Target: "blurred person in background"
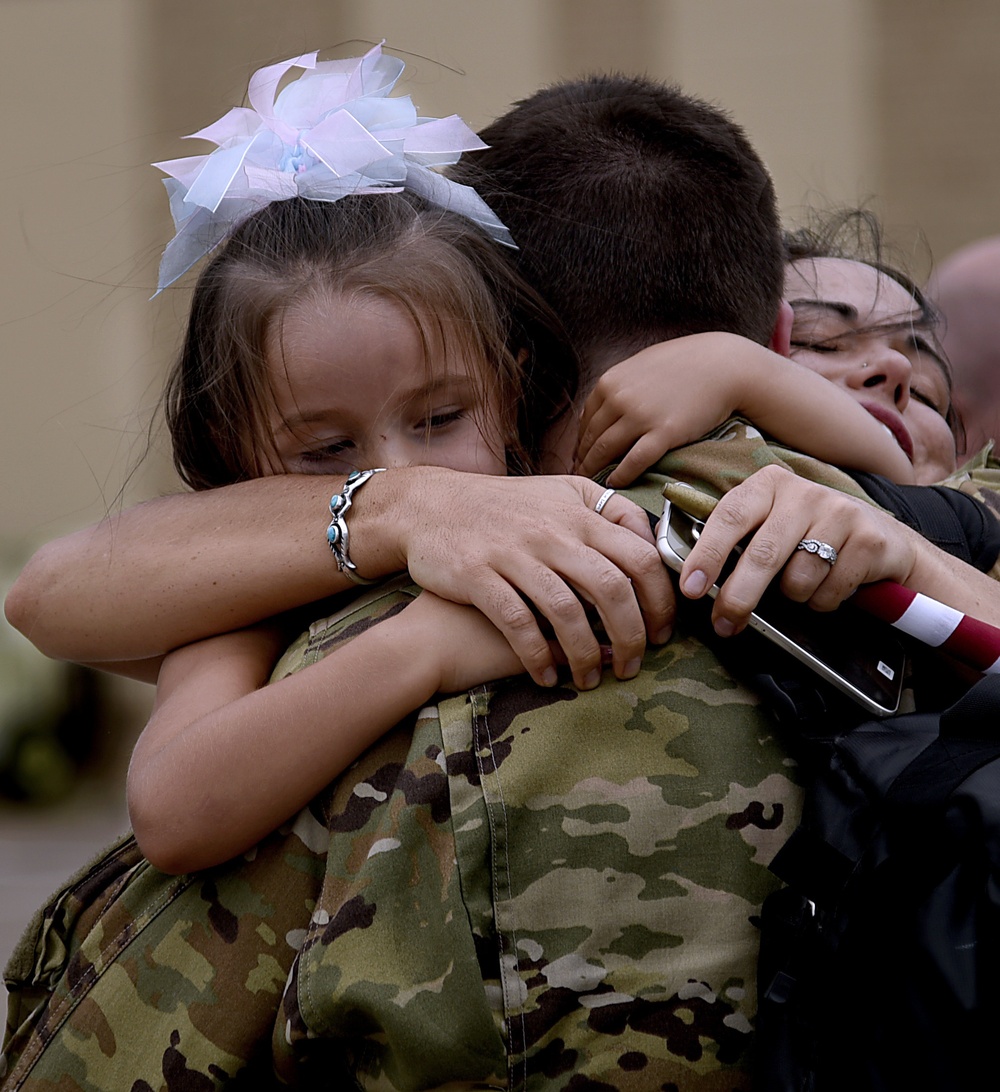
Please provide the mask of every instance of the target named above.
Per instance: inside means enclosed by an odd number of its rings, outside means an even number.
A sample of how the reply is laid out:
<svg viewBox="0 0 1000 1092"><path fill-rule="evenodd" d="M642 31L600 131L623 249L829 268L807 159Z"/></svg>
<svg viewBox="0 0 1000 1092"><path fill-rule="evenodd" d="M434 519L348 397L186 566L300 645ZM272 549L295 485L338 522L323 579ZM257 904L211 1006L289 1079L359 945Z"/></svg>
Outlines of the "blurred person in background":
<svg viewBox="0 0 1000 1092"><path fill-rule="evenodd" d="M974 242L956 251L936 267L927 286L927 292L940 308L944 316L941 338L954 372L954 400L965 429L964 443L960 442L960 455L971 456L1000 434L1000 234Z"/></svg>

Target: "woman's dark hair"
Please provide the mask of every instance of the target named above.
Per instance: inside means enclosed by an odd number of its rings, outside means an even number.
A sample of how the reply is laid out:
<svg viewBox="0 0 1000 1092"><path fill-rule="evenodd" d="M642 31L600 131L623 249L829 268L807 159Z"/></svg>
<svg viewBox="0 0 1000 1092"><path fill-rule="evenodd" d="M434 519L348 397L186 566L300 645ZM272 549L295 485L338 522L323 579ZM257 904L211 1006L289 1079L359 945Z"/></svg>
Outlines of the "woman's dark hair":
<svg viewBox="0 0 1000 1092"><path fill-rule="evenodd" d="M933 331L941 324L941 313L916 283L904 270L886 260L887 248L881 223L877 215L868 208L839 209L826 213L813 213L811 224L782 233L786 262L832 258L862 263L869 266L898 284L912 297L920 313L919 325ZM949 404L945 418L955 437L960 437L963 431L960 419L951 401L952 379L951 368L943 349L939 347L939 355L945 366L944 371L949 393Z"/></svg>
<svg viewBox="0 0 1000 1092"><path fill-rule="evenodd" d="M579 367L555 316L537 294L519 278L497 246L470 221L405 192L351 196L332 203L295 198L270 204L240 224L212 257L195 286L184 346L167 380L163 405L172 440L175 468L186 483L197 491L259 476L275 464L268 423L273 402L265 352L268 333L294 304L335 293L368 294L393 302L411 317L420 335L428 369L434 371L434 356L459 348L466 360L483 363L474 378L484 386L485 404L497 408L508 467L514 474L536 471L545 431L573 402Z"/></svg>
<svg viewBox="0 0 1000 1092"><path fill-rule="evenodd" d="M886 261L887 248L881 223L877 215L868 208L837 209L827 214L813 213L813 223L782 233L786 262L822 258L834 258L859 262L870 266L899 284L913 297L920 310L924 324L934 328L940 321L941 317L935 306L926 297L913 279L899 267Z"/></svg>

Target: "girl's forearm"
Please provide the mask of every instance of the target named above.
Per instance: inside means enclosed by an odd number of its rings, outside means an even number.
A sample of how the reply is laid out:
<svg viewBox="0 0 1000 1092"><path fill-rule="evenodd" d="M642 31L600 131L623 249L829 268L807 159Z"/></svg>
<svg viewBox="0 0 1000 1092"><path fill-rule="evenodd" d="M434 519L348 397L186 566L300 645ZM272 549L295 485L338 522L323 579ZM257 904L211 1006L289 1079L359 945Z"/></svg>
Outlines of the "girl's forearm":
<svg viewBox="0 0 1000 1092"><path fill-rule="evenodd" d="M912 590L921 592L973 617L1000 627L1000 584L989 576L958 560L920 537L918 533L903 527L903 533L911 535L914 541L914 564L909 574L899 581Z"/></svg>
<svg viewBox="0 0 1000 1092"><path fill-rule="evenodd" d="M766 356L757 361L757 367L746 370L741 387L737 412L782 443L833 465L879 473L901 484L913 483L913 468L905 454L886 429L848 395L826 379L803 366L765 350Z"/></svg>
<svg viewBox="0 0 1000 1092"><path fill-rule="evenodd" d="M261 686L259 675L239 669L228 673L210 657L200 670L204 679L188 672L178 693L159 703L133 755L128 782L129 809L139 845L154 865L173 874L212 866L246 850L294 814L383 733L424 704L436 692L440 676L430 645L416 646L404 613L363 633L313 666L271 685ZM205 690L212 685L212 696L206 701Z"/></svg>

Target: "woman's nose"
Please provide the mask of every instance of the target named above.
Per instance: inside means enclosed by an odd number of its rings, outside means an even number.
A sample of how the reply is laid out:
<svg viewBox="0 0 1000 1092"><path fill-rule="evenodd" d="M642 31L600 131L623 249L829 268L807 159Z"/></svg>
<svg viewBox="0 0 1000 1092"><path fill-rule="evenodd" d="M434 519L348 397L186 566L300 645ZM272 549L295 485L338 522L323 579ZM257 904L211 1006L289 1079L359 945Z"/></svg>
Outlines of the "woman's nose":
<svg viewBox="0 0 1000 1092"><path fill-rule="evenodd" d="M912 366L908 358L902 353L888 346L870 346L864 358L849 378L849 384L857 389L870 389L875 396L891 401L901 413L909 402Z"/></svg>

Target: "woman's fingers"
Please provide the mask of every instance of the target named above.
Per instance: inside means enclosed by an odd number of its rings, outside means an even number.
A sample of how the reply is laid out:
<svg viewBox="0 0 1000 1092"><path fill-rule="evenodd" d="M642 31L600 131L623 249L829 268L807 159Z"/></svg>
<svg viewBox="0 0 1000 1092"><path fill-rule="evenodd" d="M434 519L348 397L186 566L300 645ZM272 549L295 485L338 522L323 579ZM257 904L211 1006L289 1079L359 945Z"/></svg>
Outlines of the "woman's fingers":
<svg viewBox="0 0 1000 1092"><path fill-rule="evenodd" d="M585 690L600 682L602 659L600 640L593 627L599 615L612 650L613 669L620 678L636 675L646 642L646 622L631 580L598 550L567 550L560 562L560 571L520 558L512 559L512 569L483 574L472 590L471 601L485 613L505 636L533 677L544 685L552 685L556 680L550 647L537 616L542 614L572 673L575 684ZM593 603L596 617L587 612L587 603Z"/></svg>
<svg viewBox="0 0 1000 1092"><path fill-rule="evenodd" d="M709 583L716 581L727 556L738 542L751 535L733 572L721 586L712 613L717 631L726 636L743 628L767 587L780 574L780 589L790 598L820 610L833 610L862 583L888 576L894 553L887 548L894 521L875 508L847 495L797 477L779 467L768 467L754 474L721 499L682 569L681 590L688 595L703 594Z"/></svg>
<svg viewBox="0 0 1000 1092"><path fill-rule="evenodd" d="M628 575L631 588L644 619L646 636L654 643L661 644L669 640L674 623L675 605L673 584L655 546L655 540L648 513L634 502L616 493L606 500L601 513L603 518L618 527L633 532L634 539L623 538L616 530L616 551L608 549L620 570ZM576 479L589 507L595 507L603 492L600 486ZM617 550L627 550L625 554L617 555ZM606 629L609 621L605 618Z"/></svg>
<svg viewBox="0 0 1000 1092"><path fill-rule="evenodd" d="M598 682L602 665L600 642L593 629L599 616L611 653L611 661L617 677L632 677L637 673L647 638L659 644L669 639L673 624L674 606L672 585L654 546L646 512L616 493L606 501L599 518L604 525L591 523L590 510L605 491L587 481L580 486L587 501L588 534L563 541L557 556L551 558L548 565L527 563L518 555L515 568L503 573L511 587L516 586L545 616L579 686L589 688Z"/></svg>
<svg viewBox="0 0 1000 1092"><path fill-rule="evenodd" d="M504 479L420 467L428 503L404 511L403 516L410 524L403 533L407 565L415 580L443 597L478 606L502 633L536 682L552 684L555 662L538 617L544 617L565 655L577 685L593 686L600 677L601 650L584 603L595 606L612 645L615 670L620 675L634 674L647 637L661 640L672 624L674 607L671 583L656 551L644 512L624 498L613 495L600 515L593 510L604 489L587 479L568 477Z"/></svg>

